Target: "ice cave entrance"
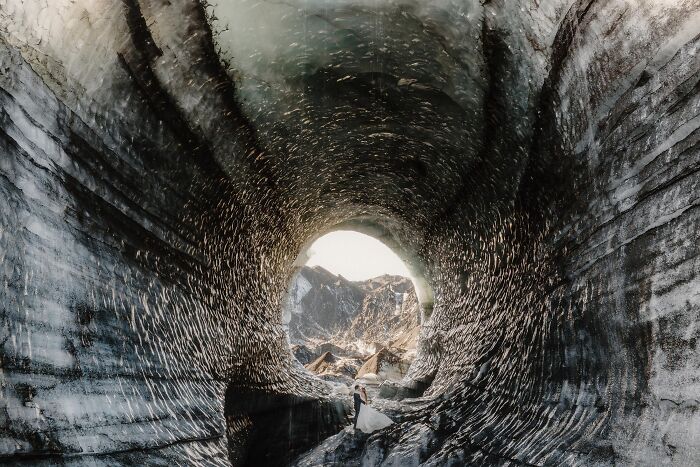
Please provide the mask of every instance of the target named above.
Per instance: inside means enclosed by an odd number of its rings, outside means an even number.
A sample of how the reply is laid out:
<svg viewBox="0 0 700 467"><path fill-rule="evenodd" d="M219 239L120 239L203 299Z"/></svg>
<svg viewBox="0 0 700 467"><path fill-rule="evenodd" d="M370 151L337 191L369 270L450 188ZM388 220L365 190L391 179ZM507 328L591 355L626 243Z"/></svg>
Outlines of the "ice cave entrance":
<svg viewBox="0 0 700 467"><path fill-rule="evenodd" d="M310 371L327 381L350 385L356 380L370 386L379 387L385 380L398 381L404 376L415 355L418 336L425 314L412 273L399 255L377 238L355 231L337 230L317 238L300 257L299 265L288 286L283 308L283 322L288 334L290 347L296 359Z"/></svg>

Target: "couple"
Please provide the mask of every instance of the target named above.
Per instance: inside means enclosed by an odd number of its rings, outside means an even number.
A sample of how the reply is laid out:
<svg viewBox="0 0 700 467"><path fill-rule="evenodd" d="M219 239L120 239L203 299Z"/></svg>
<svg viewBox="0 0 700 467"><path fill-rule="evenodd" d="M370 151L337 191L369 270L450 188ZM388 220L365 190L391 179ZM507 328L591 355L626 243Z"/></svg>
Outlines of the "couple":
<svg viewBox="0 0 700 467"><path fill-rule="evenodd" d="M384 428L394 423L389 417L374 409L368 405L368 399L366 389L357 384L353 396L355 412L354 423L354 428L362 431L368 433Z"/></svg>

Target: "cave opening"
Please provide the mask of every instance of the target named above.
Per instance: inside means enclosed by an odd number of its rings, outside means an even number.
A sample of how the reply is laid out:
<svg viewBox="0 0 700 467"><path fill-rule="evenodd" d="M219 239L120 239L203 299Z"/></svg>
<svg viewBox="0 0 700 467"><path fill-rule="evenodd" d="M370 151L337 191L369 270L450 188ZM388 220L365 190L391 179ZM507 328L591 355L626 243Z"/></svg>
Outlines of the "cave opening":
<svg viewBox="0 0 700 467"><path fill-rule="evenodd" d="M402 379L415 356L417 340L425 317L420 298L426 295L426 291L419 291L408 267L394 251L375 237L352 230L334 230L319 237L299 255L283 301L283 323L293 355L308 370L324 380L351 388L357 379L377 392L384 380L397 382Z"/></svg>
<svg viewBox="0 0 700 467"><path fill-rule="evenodd" d="M289 465L301 454L335 435L347 436L347 430L352 422L352 389L355 382L365 387L373 400L387 400L421 394L429 384L417 385L412 378L404 389L401 384L416 354L419 335L432 307L433 293L417 255L399 241L387 221L365 216L356 216L310 236L287 271L287 284L281 300L280 329L284 330L286 347L291 357L290 375L300 371L304 382L311 376L315 381L301 393L294 387L271 389L257 384L256 379L265 375L234 379L227 387L224 408L226 417L229 458L234 465ZM324 267L341 272L335 274ZM352 264L342 263L349 258Z"/></svg>

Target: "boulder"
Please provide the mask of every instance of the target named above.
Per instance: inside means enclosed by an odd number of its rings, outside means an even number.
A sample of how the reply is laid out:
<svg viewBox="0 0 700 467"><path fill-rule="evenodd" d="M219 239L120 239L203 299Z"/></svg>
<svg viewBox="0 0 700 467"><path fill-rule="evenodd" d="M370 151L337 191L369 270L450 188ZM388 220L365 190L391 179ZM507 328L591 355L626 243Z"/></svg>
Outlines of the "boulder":
<svg viewBox="0 0 700 467"><path fill-rule="evenodd" d="M295 345L291 347L292 353L297 360L304 365L308 364L316 358L317 354L310 349L304 345Z"/></svg>
<svg viewBox="0 0 700 467"><path fill-rule="evenodd" d="M378 379L391 379L395 380L400 379L405 375L409 365L409 363L403 360L399 356L385 348L382 348L365 362L356 374L356 379L361 378L369 374L376 374Z"/></svg>
<svg viewBox="0 0 700 467"><path fill-rule="evenodd" d="M337 362L337 357L330 352L325 352L319 357L311 363L305 365L305 368L317 374L320 374L324 372L335 363Z"/></svg>

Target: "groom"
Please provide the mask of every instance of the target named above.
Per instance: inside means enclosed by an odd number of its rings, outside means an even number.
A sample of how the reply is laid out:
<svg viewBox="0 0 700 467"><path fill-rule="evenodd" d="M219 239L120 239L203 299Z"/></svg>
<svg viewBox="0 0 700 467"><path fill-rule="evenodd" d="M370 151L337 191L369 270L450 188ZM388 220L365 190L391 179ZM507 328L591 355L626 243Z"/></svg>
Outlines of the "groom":
<svg viewBox="0 0 700 467"><path fill-rule="evenodd" d="M360 391L360 384L355 384L353 396L355 413L354 418L354 429L356 429L357 422L361 405L365 403L361 400Z"/></svg>

